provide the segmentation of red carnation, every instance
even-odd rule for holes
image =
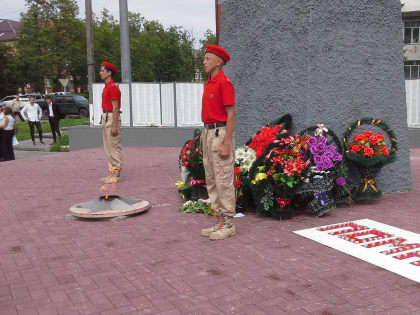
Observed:
[[[377,145],[378,143],[378,139],[376,135],[370,135],[369,138],[369,142],[373,145]]]
[[[286,161],[284,168],[284,172],[286,176],[293,176],[295,171],[295,168],[292,162],[290,161]]]
[[[374,135],[372,131],[368,130],[364,132],[363,133],[364,137],[371,137],[369,136]]]
[[[356,144],[352,144],[350,149],[352,153],[356,153],[360,152],[361,148],[357,145]]]
[[[289,198],[284,198],[276,197],[276,201],[280,207],[281,208],[285,208],[291,201],[291,199]]]
[[[379,132],[376,136],[377,136],[379,142],[384,140],[384,138],[383,134]]]
[[[242,181],[238,179],[237,178],[234,182],[235,189],[236,188],[238,188],[242,186]]]
[[[239,176],[241,171],[240,168],[241,167],[238,167],[234,168],[234,174],[235,176]]]
[[[371,157],[374,153],[374,152],[373,148],[367,147],[364,150],[363,156],[364,154],[364,156]]]
[[[272,158],[272,162],[274,166],[278,165],[283,164],[284,160],[284,158],[280,156],[276,156]]]
[[[255,135],[253,139],[249,145],[249,147],[254,149],[256,152],[256,156],[259,157],[265,150],[267,146],[275,140],[277,134],[281,129],[281,125],[277,125],[272,128],[268,127],[263,127],[260,132],[259,134]]]

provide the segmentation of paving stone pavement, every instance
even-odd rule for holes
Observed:
[[[124,148],[125,167],[123,171],[124,181],[118,184],[118,195],[147,199],[154,206],[149,212],[119,221],[93,221],[68,219],[69,206],[101,196],[98,178],[107,173],[103,149],[95,149],[48,155],[1,163],[0,244],[0,314],[259,314],[420,314],[420,284],[297,235],[292,231],[323,225],[367,218],[419,233],[420,148],[411,150],[412,171],[415,191],[384,196],[380,201],[351,207],[339,207],[322,219],[303,214],[285,222],[249,215],[234,220],[239,232],[236,236],[223,241],[211,241],[199,236],[201,228],[213,225],[213,219],[199,214],[182,214],[177,210],[182,203],[173,184],[179,177],[177,165],[178,148]]]

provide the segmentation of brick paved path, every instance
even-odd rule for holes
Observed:
[[[125,148],[125,181],[119,184],[119,195],[148,199],[155,207],[148,212],[122,221],[88,221],[67,219],[68,208],[74,204],[100,196],[98,178],[106,174],[104,154],[101,148],[0,163],[0,190],[2,197],[0,204],[0,314],[253,314],[343,314],[420,314],[420,284],[297,235],[291,231],[322,225],[367,218],[419,233],[420,150],[412,150],[413,174],[416,192],[389,195],[376,203],[335,209],[326,218],[314,218],[308,215],[300,215],[289,221],[278,221],[249,215],[235,220],[239,231],[235,237],[222,241],[213,242],[199,236],[200,229],[209,226],[214,220],[203,215],[182,214],[177,210],[181,204],[173,184],[179,177],[177,166],[178,148]],[[5,179],[10,183],[6,188]]]

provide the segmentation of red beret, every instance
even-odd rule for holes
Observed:
[[[230,56],[229,54],[223,47],[215,45],[207,45],[206,48],[206,53],[210,53],[214,54],[218,56],[226,63],[230,60]]]
[[[118,72],[117,69],[112,63],[104,61],[101,66],[105,66],[112,70],[113,74],[116,74]]]

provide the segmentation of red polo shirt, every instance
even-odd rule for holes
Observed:
[[[103,89],[102,98],[102,109],[105,110],[113,110],[112,100],[117,100],[118,102],[118,107],[120,110],[121,104],[121,93],[119,88],[112,79],[105,84],[105,88]]]
[[[235,97],[234,88],[232,83],[222,70],[212,79],[209,78],[205,84],[203,96],[202,101],[202,119],[203,123],[208,124],[227,121],[227,112],[225,106],[231,106],[235,105]]]

